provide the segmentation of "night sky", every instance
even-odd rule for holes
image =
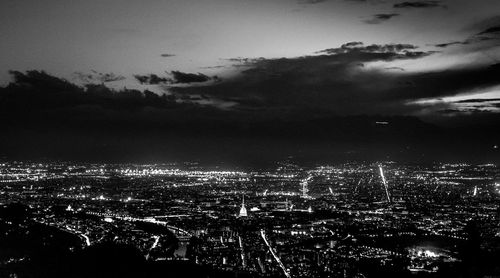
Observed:
[[[453,160],[500,161],[500,2],[496,0],[401,1],[389,0],[154,0],[147,1],[113,0],[65,1],[6,0],[0,2],[0,122],[0,159],[49,159],[134,162],[139,161],[160,162],[190,160],[232,164],[258,164],[292,156],[308,162],[358,159],[386,159],[420,161]]]

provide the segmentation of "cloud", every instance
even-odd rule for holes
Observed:
[[[102,84],[88,84],[82,87],[74,84],[64,79],[53,76],[42,71],[28,71],[25,73],[17,71],[11,71],[14,80],[10,84],[4,88],[0,88],[0,103],[3,116],[10,113],[18,114],[20,118],[30,118],[33,113],[38,113],[42,111],[45,113],[63,113],[65,116],[55,120],[66,121],[68,116],[66,113],[70,114],[69,118],[77,117],[83,110],[96,111],[107,111],[140,110],[148,108],[167,109],[177,105],[176,100],[171,96],[166,95],[160,96],[149,91],[142,91],[125,89],[118,91],[109,88]]]
[[[434,46],[441,48],[446,48],[450,46],[457,45],[461,45],[466,44],[468,43],[464,41],[464,42],[459,41],[455,41],[453,42],[443,43],[435,44]]]
[[[498,82],[499,66],[471,69],[456,69],[445,72],[417,73],[399,72],[362,68],[356,64],[381,60],[377,53],[342,53],[338,54],[279,59],[260,59],[255,61],[251,68],[239,76],[216,83],[204,83],[199,86],[179,86],[171,88],[174,94],[160,96],[149,91],[127,90],[114,91],[102,84],[92,84],[82,87],[40,71],[12,72],[13,81],[0,90],[0,118],[4,132],[0,134],[0,154],[50,157],[64,155],[72,159],[108,159],[114,155],[121,159],[144,159],[145,156],[158,159],[188,159],[221,158],[219,154],[239,154],[234,161],[246,161],[251,155],[269,160],[275,150],[281,150],[280,156],[293,154],[299,150],[306,153],[331,155],[332,141],[342,153],[356,146],[361,153],[377,148],[386,158],[389,153],[399,153],[409,147],[438,145],[440,150],[454,138],[458,138],[470,148],[474,133],[463,130],[456,134],[471,134],[468,138],[444,131],[408,115],[419,109],[419,105],[406,105],[408,100],[424,97],[445,95]],[[488,140],[495,140],[493,128],[481,130]],[[387,121],[389,125],[382,127],[376,121]],[[415,148],[420,156],[423,148]]]
[[[494,34],[499,35],[500,33],[500,25],[496,26],[490,27],[489,28],[483,31],[477,34],[479,35]]]
[[[484,46],[493,48],[498,46],[498,42],[500,39],[500,17],[493,17],[480,22],[475,25],[476,29],[476,33],[467,39],[463,44],[483,44]]]
[[[141,84],[150,85],[155,85],[162,84],[171,83],[171,79],[163,77],[161,77],[155,74],[149,74],[145,75],[134,75],[135,79]]]
[[[300,0],[299,3],[302,4],[316,4],[329,1],[330,0]]]
[[[195,83],[206,82],[217,78],[213,78],[201,73],[188,73],[177,71],[172,71],[171,74],[173,78],[172,84],[186,84]]]
[[[223,65],[222,65],[219,65],[215,66],[209,66],[199,67],[202,69],[218,69],[227,67]]]
[[[496,102],[500,102],[500,98],[492,98],[488,99],[467,99],[454,102],[456,103],[481,103]]]
[[[379,53],[390,53],[390,52],[394,53],[403,51],[412,50],[418,48],[417,46],[409,44],[387,44],[381,45],[379,44],[365,45],[361,42],[349,42],[344,44],[337,48],[332,48],[320,51],[317,53],[336,54],[352,52]]]
[[[231,62],[242,63],[246,63],[251,62],[254,60],[250,58],[246,58],[239,57],[235,58],[232,58],[224,59]]]
[[[112,73],[101,73],[94,70],[90,70],[92,71],[90,73],[76,72],[74,74],[75,77],[81,81],[85,83],[102,83],[118,81],[124,80],[127,79],[123,76]]]
[[[405,2],[397,3],[392,6],[395,8],[432,8],[441,6],[441,5],[440,1],[412,1],[410,2]]]
[[[485,99],[471,98],[469,99],[465,99],[453,102],[450,106],[455,107],[460,110],[464,111],[466,113],[473,113],[473,112],[482,114],[487,113],[500,113],[500,98],[493,98]]]
[[[234,58],[222,59],[231,63],[233,67],[243,67],[250,66],[255,62],[259,60],[263,60],[266,59],[262,57],[258,58],[249,58],[238,57]]]
[[[473,33],[466,38],[460,41],[456,41],[441,43],[439,43],[432,45],[438,48],[447,48],[453,46],[458,46],[453,50],[468,53],[480,53],[483,55],[490,56],[484,51],[498,47],[500,39],[500,16],[483,19],[463,29],[469,33]],[[498,61],[498,59],[491,57],[491,61]]]
[[[330,0],[299,0],[298,2],[301,4],[317,4],[329,1]],[[366,2],[369,0],[345,0],[343,1],[354,2]]]
[[[462,30],[472,34],[467,38],[462,41],[456,41],[448,43],[443,43],[435,45],[435,46],[444,48],[453,45],[469,45],[473,48],[477,50],[487,49],[490,48],[494,48],[498,46],[498,40],[500,40],[500,16],[493,16],[478,21],[473,24],[467,26]]]
[[[200,83],[209,81],[213,80],[220,81],[217,76],[210,77],[204,74],[200,73],[187,73],[179,71],[172,71],[168,74],[172,77],[162,77],[155,74],[139,75],[134,75],[135,79],[141,84],[150,85],[168,85],[183,84]]]
[[[492,16],[488,17],[478,20],[473,23],[466,26],[465,25],[464,31],[471,32],[469,31],[475,32],[482,31],[487,29],[493,26],[500,25],[500,16],[498,15],[496,16]]]
[[[322,55],[274,59],[255,59],[240,75],[218,83],[194,87],[175,88],[174,92],[179,95],[203,95],[237,103],[231,109],[241,111],[258,111],[275,115],[289,115],[311,110],[318,114],[353,115],[361,113],[371,115],[378,114],[403,115],[425,115],[431,117],[439,116],[431,112],[437,110],[437,103],[416,102],[420,100],[465,94],[481,88],[500,85],[500,65],[482,66],[473,66],[466,68],[455,68],[439,71],[406,72],[392,67],[384,68],[360,67],[359,65],[382,61],[389,62],[402,59],[418,59],[432,54],[433,52],[419,51],[417,46],[409,44],[366,45],[360,42],[350,42],[339,47],[318,51]],[[442,109],[448,108],[446,103],[440,103]]]
[[[400,67],[387,67],[384,69],[389,70],[394,70],[403,71],[403,72],[406,70]]]
[[[359,55],[368,54],[376,54],[380,60],[389,61],[400,59],[416,59],[424,57],[436,53],[433,51],[415,51],[418,47],[414,45],[408,44],[390,44],[378,45],[380,44],[365,45],[361,42],[349,42],[337,48],[331,48],[319,51],[316,53],[333,55],[336,54],[355,54]]]
[[[377,14],[373,15],[373,18],[366,20],[364,20],[365,23],[370,24],[379,24],[385,21],[389,20],[394,17],[401,15],[396,13],[391,13],[389,14]]]

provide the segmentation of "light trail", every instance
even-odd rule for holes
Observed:
[[[88,246],[92,245],[91,244],[90,240],[88,236],[82,233],[81,236],[84,238],[87,245]]]
[[[135,221],[152,223],[164,226],[166,227],[175,234],[182,234],[188,236],[192,236],[190,232],[186,230],[168,224],[169,222],[158,220],[153,217],[140,218],[132,217],[126,216],[128,217],[114,216],[116,218],[122,220],[134,222]],[[162,216],[163,218],[166,216]]]
[[[160,238],[160,236],[156,236],[152,237],[156,239],[155,240],[153,243],[146,256],[146,260],[149,260],[150,254],[151,251],[158,245]]]
[[[382,166],[380,164],[379,166],[379,170],[380,174],[384,187],[386,195],[387,200],[390,204],[391,200],[390,195],[389,195],[387,182],[384,175]]]
[[[243,242],[241,236],[238,236],[240,249],[241,250],[241,254],[239,255],[241,255],[242,263],[243,267],[246,267],[246,260],[244,248]]]
[[[288,271],[285,267],[281,260],[277,255],[274,250],[270,245],[265,234],[264,230],[261,230],[260,232],[263,239],[269,250],[274,258],[277,262],[280,267],[283,271],[284,275],[288,278],[290,278],[292,277]]]
[[[90,238],[88,236],[81,232],[75,229],[68,227],[63,227],[66,231],[70,231],[69,232],[81,237],[84,239],[86,245],[89,246],[91,245]]]
[[[58,229],[63,231],[68,232],[79,237],[83,239],[86,245],[89,246],[91,245],[90,238],[82,232],[67,226],[60,226],[55,224],[47,223],[43,221],[35,221],[41,224],[57,228]]]
[[[152,249],[156,248],[156,246],[157,246],[159,242],[160,236],[155,236],[155,240],[151,248]]]

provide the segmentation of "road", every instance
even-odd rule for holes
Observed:
[[[274,258],[275,259],[282,270],[284,274],[287,278],[291,278],[292,277],[289,272],[284,265],[279,257],[275,252],[274,250],[270,245],[265,234],[265,232],[266,231],[262,230],[260,232],[263,239],[269,250]]]

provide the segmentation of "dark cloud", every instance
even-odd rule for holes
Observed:
[[[165,58],[177,56],[175,54],[171,54],[165,53],[160,55],[162,56],[160,57],[165,57]]]
[[[14,81],[4,88],[0,88],[1,109],[3,112],[15,110],[22,107],[27,108],[25,113],[30,113],[30,111],[39,111],[49,109],[56,110],[69,108],[90,107],[90,106],[116,110],[127,109],[139,109],[150,106],[153,107],[169,107],[176,102],[169,96],[160,96],[149,91],[142,91],[125,89],[120,91],[116,91],[107,87],[102,84],[88,84],[82,87],[74,84],[64,79],[53,76],[42,71],[36,71],[32,70],[25,73],[17,71],[10,71]]]
[[[364,45],[363,42],[355,41],[353,42],[349,42],[342,45],[342,48],[346,48],[361,47]]]
[[[168,74],[172,77],[162,77],[155,74],[139,75],[133,75],[139,83],[149,85],[166,85],[183,84],[200,83],[210,81],[212,80],[219,81],[219,78],[216,76],[210,77],[204,74],[200,73],[187,73],[179,71],[172,71]]]
[[[387,67],[384,69],[391,70],[405,71],[403,68],[399,67]]]
[[[226,66],[222,65],[219,65],[215,66],[208,66],[200,67],[200,69],[217,69],[226,68]]]
[[[126,90],[115,91],[101,84],[82,87],[39,71],[12,72],[13,82],[0,90],[0,119],[3,131],[0,135],[0,156],[27,159],[40,158],[106,160],[117,158],[127,161],[149,159],[156,161],[185,160],[235,161],[242,164],[254,160],[272,160],[296,154],[306,154],[317,163],[319,157],[340,157],[351,160],[355,157],[345,155],[347,151],[363,154],[356,159],[376,159],[399,154],[403,151],[406,158],[415,157],[407,153],[409,146],[419,157],[423,152],[444,155],[443,146],[450,148],[457,137],[455,144],[467,144],[467,151],[485,142],[474,144],[457,134],[479,134],[468,130],[447,131],[405,115],[411,108],[405,107],[406,100],[486,85],[497,82],[498,71],[495,67],[423,74],[395,73],[360,68],[354,64],[381,60],[377,53],[343,53],[339,54],[282,59],[260,60],[240,77],[217,83],[210,83],[194,87],[174,87],[174,95],[158,95],[148,91]],[[239,103],[238,108],[225,110],[195,103],[215,99],[231,99]],[[487,140],[497,140],[491,128],[481,130]],[[402,85],[404,80],[412,80],[413,86]],[[385,126],[376,125],[377,121],[390,122]],[[447,154],[457,153],[455,149],[447,149]],[[449,80],[459,80],[460,85]]]
[[[462,42],[464,44],[475,44],[473,45],[483,44],[483,47],[496,47],[498,44],[497,40],[500,40],[500,16],[493,16],[478,21],[464,28],[465,31],[474,33],[471,36]]]
[[[254,60],[250,58],[246,58],[239,57],[235,58],[232,58],[224,59],[230,62],[242,63],[246,63],[251,62]]]
[[[464,27],[464,31],[471,32],[477,32],[485,30],[493,26],[495,26],[500,25],[500,15],[496,15],[498,16],[493,16],[485,18],[475,21],[475,22]]]
[[[445,43],[440,43],[432,45],[439,48],[447,48],[453,46],[468,46],[472,50],[479,50],[498,47],[496,43],[491,41],[500,39],[500,35],[497,39],[495,36],[484,36],[487,34],[478,34],[473,35],[462,41],[457,41]],[[467,51],[467,48],[462,49]]]
[[[481,103],[496,102],[500,102],[500,98],[495,98],[491,99],[492,98],[488,99],[467,99],[454,102],[457,103]]]
[[[330,0],[299,0],[298,2],[301,4],[317,4],[329,1]],[[369,0],[345,0],[343,1],[352,2],[366,2]]]
[[[173,78],[172,84],[178,84],[182,83],[184,84],[195,83],[206,82],[217,78],[213,78],[201,73],[188,73],[177,71],[172,71],[171,74]]]
[[[338,54],[352,52],[378,53],[392,53],[397,54],[403,51],[413,50],[419,47],[409,44],[392,44],[378,45],[380,44],[365,45],[361,42],[350,42],[342,45],[338,48],[332,48],[320,51],[318,53],[334,54]]]
[[[458,114],[463,113],[463,110],[458,109],[454,109],[448,108],[450,109],[442,109],[437,111],[438,113],[446,115]]]
[[[85,83],[102,83],[118,81],[124,80],[127,79],[123,76],[112,73],[101,73],[94,70],[93,69],[90,73],[76,72],[74,74],[76,78]]]
[[[254,63],[259,60],[264,60],[266,59],[262,57],[258,58],[249,58],[235,57],[237,58],[232,58],[224,59],[222,59],[231,63],[233,67],[239,68],[243,67],[252,66],[253,64]]]
[[[462,113],[474,114],[478,115],[479,114],[487,114],[498,115],[500,112],[499,108],[500,106],[500,98],[488,99],[483,99],[471,98],[453,102],[450,106],[455,107],[455,109],[464,112]]]
[[[478,34],[478,35],[493,34],[500,34],[500,25],[496,26],[490,27],[483,31],[479,33]]]
[[[467,44],[467,42],[454,41],[454,42],[443,43],[435,44],[434,46],[441,48],[444,48],[455,45],[460,45]]]
[[[440,113],[445,114],[452,114],[457,115],[462,114],[491,114],[488,108],[490,108],[491,107],[481,106],[476,106],[474,107],[463,107],[455,109],[444,109],[439,111]]]
[[[464,45],[469,44],[474,45],[475,48],[481,50],[489,49],[498,47],[500,39],[500,17],[495,17],[495,18],[485,21],[490,23],[492,25],[484,25],[477,33],[473,35],[463,42]],[[479,26],[482,24],[478,24],[478,28]]]
[[[379,59],[382,60],[388,61],[400,59],[415,59],[424,57],[432,54],[436,52],[430,51],[425,52],[421,51],[415,51],[418,47],[414,45],[408,44],[393,44],[377,45],[379,44],[365,45],[360,42],[350,42],[345,44],[338,48],[332,48],[319,51],[318,53],[333,55],[338,54],[348,54],[348,53],[361,55],[366,54],[374,54],[378,55]]]
[[[149,74],[147,75],[134,75],[135,79],[141,84],[150,85],[155,85],[162,84],[171,83],[172,80],[168,78],[157,76],[159,75],[153,74]]]
[[[299,3],[304,4],[316,4],[328,1],[330,0],[300,0]]]
[[[364,21],[365,23],[372,24],[378,24],[391,19],[391,18],[401,15],[396,13],[395,13],[392,13],[388,14],[376,14],[370,19]]]
[[[374,45],[366,46],[360,42],[349,42],[340,47],[319,51],[325,55],[289,58],[257,60],[239,76],[216,84],[197,87],[178,88],[174,90],[177,94],[196,95],[203,94],[212,97],[238,103],[233,109],[244,111],[256,111],[278,115],[287,115],[296,111],[312,109],[319,113],[349,115],[361,113],[368,114],[384,114],[407,115],[418,114],[429,108],[433,104],[417,104],[417,100],[457,95],[492,86],[500,85],[500,65],[482,67],[460,68],[428,72],[410,72],[360,67],[358,65],[381,61],[392,61],[400,59],[417,59],[433,53],[417,51],[417,46],[406,44]]]
[[[495,16],[497,17],[492,17],[481,20],[471,25],[466,27],[465,30],[473,34],[461,41],[455,41],[435,44],[434,46],[440,48],[446,48],[452,46],[457,46],[462,47],[457,49],[459,51],[473,53],[471,52],[481,53],[486,56],[490,56],[484,51],[490,49],[497,48],[500,40],[500,16]],[[490,57],[492,61],[499,61],[493,57]]]
[[[395,8],[432,8],[441,6],[441,2],[439,1],[412,1],[410,2],[405,2],[397,3],[392,6]]]
[[[243,122],[248,123],[254,121],[265,122],[274,128],[274,122],[279,119],[281,115],[259,114],[237,111],[225,111],[207,106],[196,105],[196,101],[215,99],[206,94],[188,94],[176,96],[172,95],[158,95],[149,91],[142,91],[125,89],[116,91],[101,84],[90,84],[84,87],[75,85],[63,79],[38,71],[19,72],[12,71],[13,81],[5,87],[0,89],[0,118],[4,128],[38,128],[42,130],[49,128],[82,129],[102,130],[113,129],[131,129],[144,128],[164,130],[164,128],[176,126],[176,130],[187,128],[190,133],[193,125],[197,126],[193,130],[221,125],[221,130],[225,132],[227,126],[239,125]],[[291,123],[295,122],[297,118],[290,118]]]

